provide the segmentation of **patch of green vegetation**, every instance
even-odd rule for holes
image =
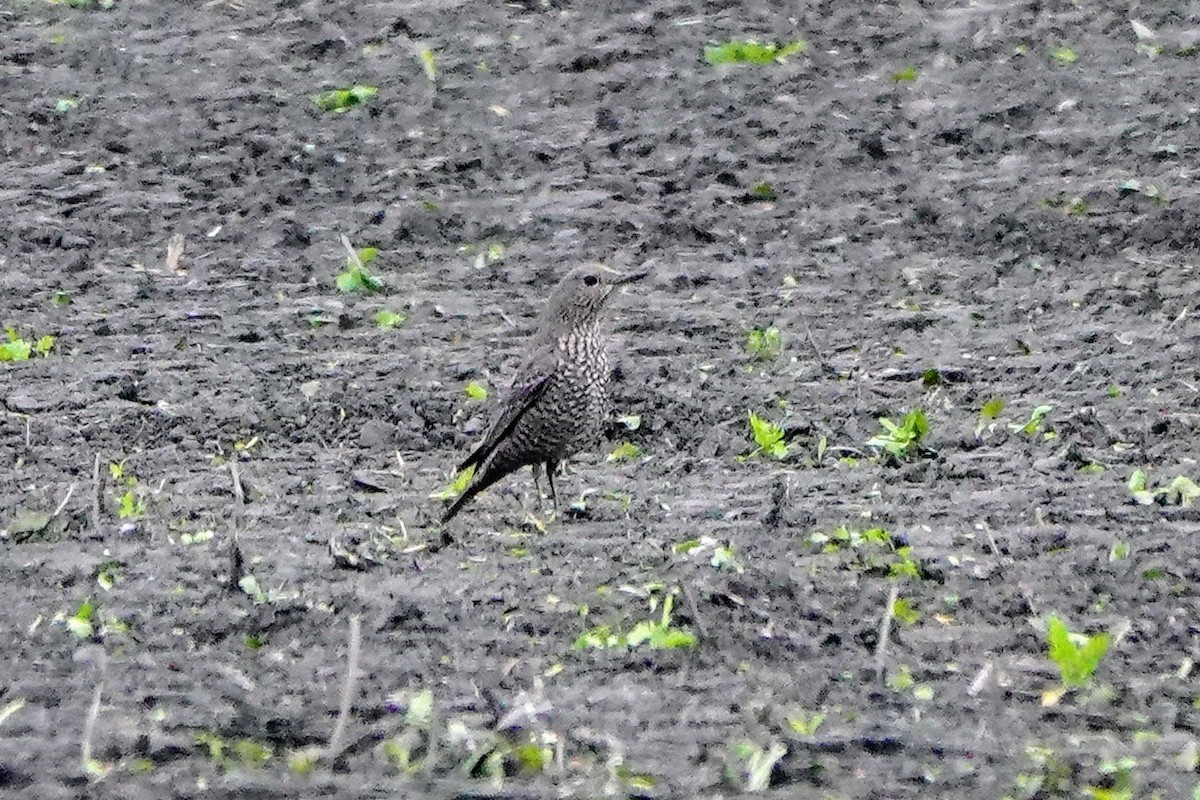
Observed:
[[[748,193],[749,198],[756,201],[765,202],[771,202],[777,200],[777,194],[772,184],[765,182],[760,182],[750,189]]]
[[[488,396],[488,391],[483,385],[475,381],[471,381],[466,386],[464,390],[468,398],[474,401],[479,402],[485,401]]]
[[[684,649],[694,647],[697,641],[695,635],[686,629],[672,626],[673,599],[679,590],[675,589],[664,593],[660,617],[639,621],[627,633],[620,633],[608,625],[601,625],[584,632],[574,642],[572,647],[577,650],[592,649],[636,649],[643,646],[649,649]],[[658,597],[652,594],[650,598],[650,611],[654,613]]]
[[[1050,54],[1051,59],[1061,66],[1066,66],[1071,65],[1077,62],[1079,57],[1077,52],[1073,48],[1064,45],[1054,49]]]
[[[442,489],[429,495],[430,498],[440,500],[447,500],[457,497],[463,493],[470,484],[475,472],[475,466],[473,465],[455,475],[451,483]]]
[[[117,583],[123,580],[123,572],[124,564],[114,559],[109,559],[97,566],[95,573],[95,579],[99,587],[106,591],[111,591]]]
[[[1032,410],[1029,420],[1023,423],[1019,422],[1009,424],[1010,431],[1017,432],[1029,436],[1035,435],[1043,430],[1043,424],[1046,418],[1053,409],[1053,405],[1039,405]],[[1052,438],[1050,431],[1045,431],[1046,438]]]
[[[914,625],[920,618],[920,613],[912,602],[899,596],[892,604],[892,611],[893,615],[897,621],[905,625]]]
[[[14,327],[5,327],[6,341],[0,343],[0,362],[9,361],[23,361],[28,360],[34,355],[45,357],[49,354],[55,344],[55,336],[45,335],[32,342],[25,340]]]
[[[686,540],[672,545],[671,550],[673,554],[689,558],[711,552],[711,556],[709,560],[710,566],[718,570],[731,570],[738,573],[743,572],[743,567],[736,557],[736,552],[731,544],[709,536],[702,537]]]
[[[1014,781],[1015,797],[1025,800],[1070,796],[1073,783],[1073,770],[1070,764],[1057,755],[1051,748],[1029,745],[1026,749],[1026,755],[1034,768],[1029,771],[1022,771]]]
[[[76,639],[102,639],[111,634],[122,634],[129,631],[129,626],[121,619],[111,614],[102,614],[100,606],[89,597],[81,603],[74,612],[68,615],[66,611],[59,611],[53,618],[55,624],[64,626]]]
[[[809,543],[818,547],[820,553],[827,554],[846,552],[853,554],[864,572],[882,575],[892,578],[922,578],[922,571],[909,545],[896,545],[896,539],[886,529],[880,528],[856,530],[843,525],[829,533],[815,532],[808,537]]]
[[[908,413],[901,424],[897,424],[887,417],[877,419],[883,429],[866,443],[868,447],[876,448],[893,460],[902,461],[919,454],[921,450],[921,443],[930,430],[929,423],[923,410],[917,409]]]
[[[748,414],[752,437],[756,445],[755,449],[743,456],[737,458],[743,461],[757,456],[764,455],[779,460],[786,458],[790,452],[788,446],[784,439],[785,434],[782,427],[761,418],[751,410]]]
[[[1067,216],[1076,217],[1086,215],[1088,207],[1086,201],[1081,196],[1067,197],[1060,195],[1056,197],[1044,198],[1037,203],[1040,208],[1051,209],[1061,209]]]
[[[800,712],[788,716],[787,721],[789,728],[799,736],[808,737],[814,736],[826,718],[826,714],[822,712],[819,711],[810,713]]]
[[[383,282],[367,269],[367,265],[374,261],[379,254],[379,250],[374,247],[368,247],[357,250],[354,257],[347,256],[346,269],[337,275],[336,282],[337,287],[342,293],[358,292],[366,294],[376,293],[383,289]]]
[[[618,462],[634,460],[640,458],[643,454],[642,449],[636,444],[629,442],[623,442],[607,455],[606,460],[610,462]]]
[[[1149,488],[1147,473],[1143,470],[1137,469],[1130,476],[1127,485],[1137,504],[1148,505],[1156,502],[1166,505],[1179,505],[1187,507],[1200,498],[1200,486],[1189,477],[1182,475],[1177,476],[1164,486]]]
[[[124,492],[117,497],[117,514],[120,519],[125,520],[137,519],[145,515],[146,509],[139,480],[132,472],[127,471],[124,465],[124,461],[109,463],[109,469],[112,480],[119,486],[125,488]]]
[[[432,83],[436,83],[438,76],[438,70],[434,51],[428,47],[424,47],[419,50],[419,56],[423,70],[428,80]]]
[[[901,83],[911,83],[916,81],[919,76],[919,69],[914,66],[910,66],[892,73],[891,78],[894,82]]]
[[[763,65],[775,63],[802,52],[807,48],[807,41],[798,40],[782,45],[774,43],[762,43],[752,40],[742,40],[707,46],[704,50],[705,61],[710,65],[716,65],[734,63],[747,63]]]
[[[1138,762],[1133,756],[1125,756],[1120,758],[1102,763],[1099,769],[1103,785],[1090,785],[1084,787],[1083,793],[1094,800],[1132,800],[1135,796],[1133,786],[1133,774]]]
[[[1107,631],[1090,636],[1084,634],[1071,632],[1063,621],[1056,616],[1050,616],[1047,621],[1048,655],[1058,668],[1064,685],[1068,688],[1079,688],[1088,684],[1108,650],[1111,638]]]
[[[387,330],[397,327],[406,321],[406,316],[401,313],[384,309],[377,312],[374,316],[374,321],[378,328]]]
[[[1005,401],[1001,398],[996,397],[989,400],[982,406],[974,432],[975,437],[979,439],[985,429],[989,430],[994,428],[994,422],[1005,407]]]
[[[365,104],[378,93],[378,88],[374,86],[362,85],[356,85],[346,88],[333,90],[316,95],[313,99],[318,108],[324,111],[332,113],[344,113],[354,108]]]
[[[1162,206],[1168,205],[1170,201],[1155,185],[1146,183],[1136,179],[1129,179],[1118,185],[1118,193],[1123,196],[1130,194],[1141,194],[1147,198]]]
[[[755,328],[748,333],[746,344],[746,350],[751,356],[760,361],[770,361],[779,357],[783,348],[782,334],[778,328],[773,325],[765,328]]]
[[[770,786],[771,775],[776,765],[788,753],[788,748],[780,742],[773,742],[765,748],[752,742],[746,741],[734,745],[727,751],[724,773],[725,780],[729,785],[737,790],[749,793],[762,792]]]
[[[203,750],[207,758],[224,772],[232,772],[242,768],[259,768],[268,763],[274,756],[274,751],[269,745],[248,737],[235,739],[231,741],[225,739],[215,732],[202,732],[195,737],[196,745]]]
[[[67,292],[59,290],[54,293],[52,300],[53,305],[60,308],[69,305],[73,302],[71,295]]]

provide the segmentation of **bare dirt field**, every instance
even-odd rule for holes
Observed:
[[[0,8],[0,323],[47,352],[0,365],[0,795],[26,798],[587,797],[1035,798],[1192,798],[1200,743],[1200,509],[1177,476],[1200,479],[1199,275],[1200,25],[1194,4],[1162,2],[471,3],[238,1],[76,3],[8,0]],[[553,282],[585,258],[653,274],[611,302],[614,416],[605,447],[570,464],[556,517],[524,473],[482,496],[443,531],[437,494],[487,423]],[[1111,642],[1095,673],[1067,692],[1046,647],[1049,617]],[[740,39],[808,43],[804,51],[767,64],[707,64],[705,46]],[[866,441],[916,408],[929,422],[921,447],[889,460]],[[379,254],[368,266],[383,291],[339,291],[345,238]],[[787,454],[753,453],[749,411],[782,428]],[[313,97],[357,84],[378,92],[344,113],[321,110]],[[780,351],[748,351],[751,330],[778,330]],[[1127,485],[1135,469],[1146,472],[1146,504]]]

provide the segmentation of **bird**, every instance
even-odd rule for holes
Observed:
[[[603,312],[607,300],[618,287],[644,279],[648,272],[621,272],[599,264],[585,264],[571,269],[557,284],[541,317],[527,355],[504,396],[495,419],[482,443],[455,469],[458,474],[474,466],[473,480],[441,517],[444,525],[479,493],[524,466],[531,466],[536,486],[539,470],[544,468],[555,509],[558,504],[553,475],[559,464],[565,459],[594,445],[599,440],[607,410],[608,361],[602,328]]]

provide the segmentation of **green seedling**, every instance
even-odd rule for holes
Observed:
[[[374,322],[379,328],[387,330],[397,327],[406,321],[406,317],[404,314],[385,309],[377,312],[374,317]]]
[[[117,514],[119,518],[125,520],[138,518],[144,515],[146,511],[146,504],[142,498],[138,478],[130,472],[126,472],[124,461],[109,463],[109,469],[112,480],[126,489],[118,498]]]
[[[785,459],[790,451],[784,439],[785,434],[783,428],[759,417],[752,410],[748,414],[752,437],[756,445],[755,449],[745,456],[738,456],[739,460],[745,460],[763,455],[776,459]]]
[[[71,97],[58,97],[55,103],[55,111],[62,116],[77,108],[79,104],[79,99]]]
[[[432,49],[428,47],[424,47],[419,50],[419,55],[423,69],[428,80],[432,83],[436,83],[438,76],[438,72],[435,55]]]
[[[462,494],[470,484],[475,472],[475,467],[472,465],[455,476],[450,484],[440,490],[429,495],[430,499],[445,500],[455,498]]]
[[[735,63],[747,63],[763,65],[779,62],[790,56],[803,52],[807,47],[807,41],[798,40],[782,45],[774,43],[762,43],[752,40],[734,41],[705,47],[704,52],[705,59],[709,65],[717,65]]]
[[[892,605],[892,612],[895,619],[899,622],[905,625],[913,625],[920,619],[920,613],[912,603],[912,602],[904,598],[897,598]]]
[[[120,562],[115,560],[108,560],[99,565],[96,571],[95,578],[98,586],[105,591],[111,591],[115,585],[123,579],[123,575],[122,570],[124,565]]]
[[[485,401],[488,396],[488,391],[482,384],[473,381],[467,384],[464,391],[468,398],[474,401],[479,402]]]
[[[1121,540],[1116,540],[1111,544],[1108,557],[1109,562],[1114,562],[1127,559],[1130,554],[1131,550],[1129,543]]]
[[[1047,622],[1048,655],[1059,669],[1064,685],[1068,688],[1078,688],[1087,685],[1106,654],[1110,644],[1110,636],[1106,631],[1091,636],[1071,632],[1060,618],[1051,615]]]
[[[1187,476],[1178,475],[1169,484],[1151,489],[1148,485],[1147,473],[1139,468],[1130,475],[1127,485],[1136,503],[1148,505],[1156,502],[1187,507],[1200,498],[1200,486]]]
[[[1048,415],[1053,409],[1053,405],[1041,405],[1034,408],[1028,421],[1024,422],[1011,423],[1009,427],[1011,431],[1021,433],[1025,435],[1031,436],[1035,435],[1042,430],[1044,421]],[[1049,439],[1051,432],[1047,431],[1046,434]]]
[[[626,633],[617,632],[610,625],[601,625],[584,632],[573,642],[573,649],[636,649],[643,646],[649,649],[684,649],[694,647],[697,641],[695,635],[686,629],[675,627],[671,624],[674,599],[677,589],[666,593],[662,601],[662,610],[659,618],[640,621]],[[650,596],[651,612],[655,609],[656,597]]]
[[[901,424],[894,423],[890,418],[882,417],[877,420],[884,430],[867,441],[867,446],[880,450],[890,458],[898,461],[906,459],[919,453],[921,443],[929,431],[929,424],[923,411],[918,409],[908,413]]]
[[[72,303],[72,298],[70,294],[60,290],[55,292],[52,302],[57,307],[63,307]]]
[[[748,793],[755,793],[763,791],[769,787],[771,775],[776,765],[788,753],[788,749],[783,743],[773,742],[766,749],[751,742],[742,742],[730,748],[727,757],[725,769],[725,778],[728,783]]]
[[[1138,762],[1134,757],[1126,756],[1111,761],[1107,761],[1101,764],[1099,770],[1104,779],[1105,786],[1084,786],[1084,793],[1093,800],[1133,800],[1134,796],[1133,783],[1133,772]]]
[[[777,194],[773,186],[767,182],[760,182],[750,189],[748,196],[753,200],[763,202],[774,202],[777,198]]]
[[[1067,66],[1078,62],[1078,55],[1076,51],[1070,47],[1066,46],[1061,46],[1051,51],[1050,56],[1056,63],[1062,66]]]
[[[710,552],[709,564],[716,570],[731,570],[738,573],[742,573],[744,569],[736,557],[736,552],[732,545],[709,536],[700,537],[683,541],[672,546],[671,550],[673,554],[689,558]]]
[[[911,83],[917,81],[919,74],[919,70],[914,65],[895,72],[891,75],[891,79],[895,82],[900,83]]]
[[[96,608],[90,598],[81,603],[73,615],[65,618],[65,623],[71,634],[80,639],[89,639],[96,633],[93,623],[96,613]]]
[[[630,442],[624,442],[619,445],[608,455],[606,460],[610,462],[618,462],[634,460],[640,458],[643,454],[642,448]]]
[[[429,756],[428,737],[433,718],[434,698],[432,691],[424,689],[407,698],[401,696],[388,698],[388,706],[396,708],[405,707],[404,726],[400,733],[383,743],[383,752],[390,765],[400,774],[414,774],[422,768],[424,760],[416,755],[424,749],[424,756]]]
[[[1005,401],[1001,398],[996,397],[989,400],[982,406],[974,432],[975,437],[979,439],[985,429],[990,430],[994,428],[995,421],[1005,407]]]
[[[749,354],[759,361],[771,361],[779,357],[783,348],[782,334],[778,328],[773,325],[765,328],[756,328],[750,331],[747,338],[746,349]]]
[[[1084,216],[1087,212],[1087,203],[1082,197],[1076,196],[1068,198],[1062,195],[1058,195],[1060,196],[1044,198],[1037,203],[1040,208],[1051,209],[1062,209],[1066,215],[1071,217]]]
[[[378,88],[374,86],[360,85],[355,85],[344,89],[337,89],[322,93],[314,97],[314,102],[321,110],[332,113],[343,113],[366,103],[378,93]]]
[[[358,249],[353,257],[348,256],[345,270],[337,275],[336,282],[337,288],[344,293],[357,292],[367,294],[375,293],[383,290],[383,284],[381,280],[370,272],[366,267],[379,255],[379,249],[372,247]]]
[[[273,758],[275,752],[269,745],[251,738],[240,738],[229,742],[214,732],[204,732],[197,735],[195,739],[196,745],[204,751],[209,759],[224,772],[234,771],[241,767],[255,768],[263,766]]]
[[[1155,185],[1144,183],[1136,179],[1129,179],[1118,185],[1118,193],[1123,196],[1130,194],[1141,194],[1160,205],[1167,205],[1169,201],[1160,191]]]
[[[146,505],[131,489],[120,495],[118,502],[118,517],[121,519],[135,519],[144,515],[146,510]]]
[[[809,543],[820,547],[819,552],[829,554],[847,551],[854,553],[860,559],[865,570],[872,573],[885,574],[890,578],[921,578],[922,574],[920,566],[914,557],[911,546],[905,545],[897,546],[893,537],[886,529],[878,528],[860,531],[851,529],[844,525],[829,533],[815,532],[809,536]],[[881,559],[874,554],[881,550],[891,555],[887,558]]]
[[[802,712],[798,714],[787,718],[787,722],[790,729],[798,735],[805,737],[811,737],[815,735],[827,716],[821,712],[815,712],[808,714]]]
[[[23,361],[28,360],[34,355],[45,357],[49,354],[55,343],[55,337],[48,335],[44,335],[32,343],[22,338],[15,328],[9,327],[4,330],[7,341],[0,343],[0,361]]]

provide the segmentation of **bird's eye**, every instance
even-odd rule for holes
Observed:
[[[584,284],[588,286],[595,286],[599,281],[598,277],[594,275],[586,275],[583,280]]]

